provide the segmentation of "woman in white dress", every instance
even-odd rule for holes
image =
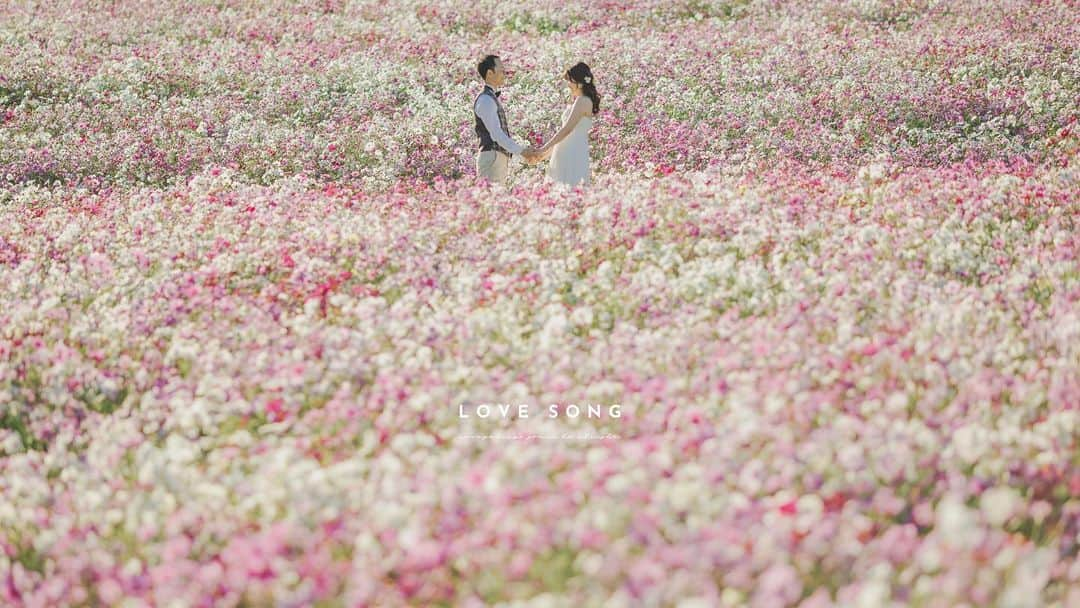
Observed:
[[[599,112],[600,96],[597,91],[591,70],[585,63],[579,62],[564,73],[564,77],[573,99],[572,104],[567,108],[562,117],[563,125],[553,137],[539,149],[539,159],[550,158],[547,174],[552,181],[569,186],[590,184],[589,148],[588,133],[592,125],[594,116]]]

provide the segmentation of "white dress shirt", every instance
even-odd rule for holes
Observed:
[[[520,145],[502,130],[498,116],[498,108],[494,99],[487,95],[480,95],[475,104],[475,110],[493,140],[505,150],[512,154],[519,155],[524,151],[524,146]]]

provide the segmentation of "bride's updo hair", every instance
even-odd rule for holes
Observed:
[[[600,96],[595,85],[595,80],[588,65],[583,62],[579,62],[565,72],[565,77],[573,82],[581,85],[583,94],[592,100],[593,110],[593,114],[598,114],[600,106]]]

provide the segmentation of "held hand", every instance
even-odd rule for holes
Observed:
[[[542,161],[546,160],[550,157],[551,153],[550,149],[543,147],[534,149],[532,159],[532,164],[536,164]]]
[[[532,146],[528,146],[522,153],[523,160],[529,164],[535,164],[539,159],[539,153],[537,149]]]

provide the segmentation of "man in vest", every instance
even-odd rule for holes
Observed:
[[[509,134],[504,110],[499,100],[500,92],[498,88],[505,84],[506,76],[500,57],[488,54],[478,65],[478,73],[485,82],[484,90],[479,94],[474,102],[475,130],[479,140],[479,150],[476,161],[477,175],[489,181],[500,184],[505,184],[508,174],[509,159],[511,155],[518,154],[528,162],[533,162],[538,154],[534,147],[519,145]]]

